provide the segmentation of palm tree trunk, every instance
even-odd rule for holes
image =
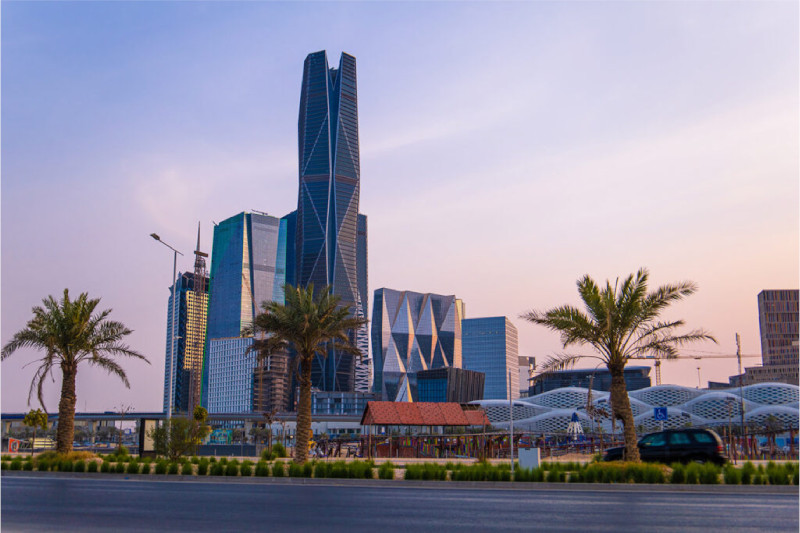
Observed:
[[[640,457],[637,442],[637,437],[635,429],[635,424],[624,378],[624,366],[619,368],[609,366],[612,379],[610,391],[610,398],[613,411],[613,416],[622,421],[625,444],[625,458],[627,461],[640,462]]]
[[[294,459],[295,463],[303,463],[307,461],[309,435],[311,427],[311,376],[312,357],[302,357],[301,362],[300,395],[298,403]]]
[[[74,421],[76,401],[76,371],[62,366],[62,388],[59,406],[59,416],[56,437],[56,449],[58,453],[68,453],[72,451],[72,445],[74,437]]]

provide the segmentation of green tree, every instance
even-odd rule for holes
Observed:
[[[121,323],[109,320],[110,309],[95,313],[100,299],[89,299],[87,293],[83,293],[76,299],[70,300],[68,289],[64,289],[63,299],[59,301],[50,296],[43,300],[43,306],[33,307],[33,317],[24,329],[16,333],[10,342],[3,347],[1,357],[3,361],[20,348],[34,348],[46,354],[40,359],[36,360],[39,364],[29,389],[28,402],[36,388],[40,404],[44,407],[42,392],[43,385],[48,375],[52,376],[53,368],[57,366],[61,368],[62,382],[56,438],[58,453],[66,453],[72,450],[76,396],[76,378],[79,365],[83,362],[99,367],[119,377],[126,387],[130,387],[127,376],[114,357],[121,356],[137,358],[149,363],[147,359],[121,342],[123,338],[133,332]]]
[[[693,282],[682,282],[662,286],[651,292],[647,291],[648,271],[642,267],[635,276],[631,274],[620,285],[619,278],[613,287],[608,280],[602,290],[588,274],[576,282],[586,312],[568,304],[545,311],[529,311],[520,317],[560,333],[563,347],[588,345],[599,355],[573,354],[559,354],[550,357],[541,368],[544,373],[571,368],[579,359],[589,357],[599,359],[607,366],[612,378],[610,393],[612,417],[622,420],[627,460],[640,461],[633,416],[624,378],[624,369],[630,358],[648,355],[668,359],[677,357],[677,347],[693,342],[706,340],[717,341],[702,329],[679,335],[675,330],[685,324],[682,320],[662,321],[658,317],[669,305],[696,292],[697,288]]]
[[[174,461],[190,452],[194,452],[196,448],[211,432],[211,428],[207,423],[207,410],[200,406],[195,406],[192,418],[174,417],[157,427],[149,431],[148,436],[153,439],[154,450],[157,454],[167,457],[170,461]]]
[[[294,461],[303,464],[308,458],[308,442],[311,429],[311,368],[314,357],[326,357],[330,349],[360,357],[360,352],[350,341],[350,332],[366,323],[364,319],[352,317],[349,306],[341,306],[339,297],[332,294],[329,286],[319,291],[315,298],[313,283],[304,288],[288,285],[284,285],[285,303],[267,302],[263,305],[264,312],[257,315],[252,327],[244,330],[243,335],[265,333],[267,337],[256,340],[251,348],[261,358],[292,348],[296,354],[292,365],[297,371],[300,387],[300,393],[297,411],[296,439]]]
[[[43,430],[47,430],[48,416],[40,408],[35,410],[31,410],[25,417],[23,421],[24,425],[28,426],[33,428],[33,438],[31,444],[31,456],[33,456],[34,447],[35,445],[37,428],[41,428]]]

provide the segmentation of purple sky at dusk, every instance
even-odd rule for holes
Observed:
[[[109,410],[124,403],[142,410],[161,410],[168,292],[172,276],[172,253],[148,237],[153,232],[186,254],[178,270],[191,269],[198,220],[205,251],[210,252],[212,224],[247,209],[281,216],[297,207],[297,121],[303,61],[307,54],[324,48],[335,65],[342,50],[357,57],[361,151],[361,212],[369,216],[369,287],[453,294],[465,301],[467,317],[508,315],[520,331],[520,354],[543,358],[561,349],[557,335],[518,319],[520,312],[579,302],[574,282],[586,273],[601,281],[649,267],[653,285],[686,279],[699,283],[699,292],[666,313],[715,334],[720,344],[695,344],[684,353],[735,354],[734,334],[741,333],[744,354],[760,354],[756,295],[762,289],[798,288],[800,128],[797,2],[345,2],[341,3],[211,2],[3,2],[1,11],[2,293],[1,340],[4,345],[30,319],[30,309],[49,294],[87,291],[134,331],[127,342],[152,362],[124,361],[132,386],[85,366],[78,373],[78,410]],[[1,365],[2,411],[24,411],[36,352],[22,350]],[[724,381],[736,372],[735,358],[665,362],[664,382],[697,387],[698,379]],[[59,382],[47,387],[47,409],[56,410]]]

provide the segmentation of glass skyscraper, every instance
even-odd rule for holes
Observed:
[[[163,403],[163,412],[168,411],[169,379],[172,375],[173,412],[189,412],[191,401],[197,401],[202,363],[205,339],[208,296],[208,278],[203,279],[198,291],[195,290],[195,277],[193,273],[187,272],[178,275],[175,288],[175,294],[178,301],[174,311],[177,316],[176,337],[172,339],[173,323],[173,301],[171,288],[168,300],[166,352]],[[172,364],[173,371],[170,372],[170,358],[171,350],[170,343],[174,343],[174,360]],[[194,394],[191,387],[194,382],[195,388]]]
[[[502,399],[519,398],[519,382],[518,331],[506,316],[466,319],[462,321],[463,368],[485,373],[484,399]],[[511,376],[510,392],[509,389],[509,372]]]
[[[379,394],[384,401],[418,401],[416,373],[420,371],[448,367],[460,368],[462,364],[462,332],[461,327],[464,310],[463,302],[452,295],[440,295],[382,288],[375,291],[372,321],[372,351],[374,363],[374,374],[373,391]]]
[[[342,305],[349,305],[356,316],[360,311],[366,317],[366,267],[359,268],[361,259],[366,260],[366,238],[362,254],[358,245],[360,168],[356,71],[356,59],[345,52],[341,55],[338,68],[329,68],[326,51],[320,51],[308,55],[305,59],[298,124],[299,188],[296,221],[296,280],[299,287],[313,283],[316,291],[330,285],[334,294],[340,297]],[[355,387],[355,363],[353,355],[331,351],[326,358],[315,358],[312,370],[312,385],[325,391],[353,391]],[[358,344],[357,333],[353,332],[351,342]],[[366,216],[364,217],[364,233],[366,237]],[[358,279],[363,270],[364,280]]]
[[[211,266],[206,361],[203,371],[203,402],[211,412],[246,412],[252,409],[254,354],[245,354],[253,339],[240,338],[242,329],[252,324],[255,315],[262,310],[263,303],[269,301],[284,302],[283,285],[286,281],[287,250],[292,250],[292,236],[288,230],[291,224],[291,214],[281,219],[264,214],[243,212],[215,225]]]

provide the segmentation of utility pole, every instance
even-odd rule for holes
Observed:
[[[508,375],[508,392],[509,398],[510,420],[510,445],[511,467],[511,479],[513,482],[514,476],[514,445],[513,441],[514,437],[513,414],[513,398],[511,388],[511,373],[509,370]]]
[[[737,332],[735,335],[735,339],[737,347],[738,375],[739,384],[740,406],[740,436],[745,444],[745,449],[747,440],[745,432],[744,413],[745,409],[743,393],[743,375],[742,370],[741,349],[740,336]]]

